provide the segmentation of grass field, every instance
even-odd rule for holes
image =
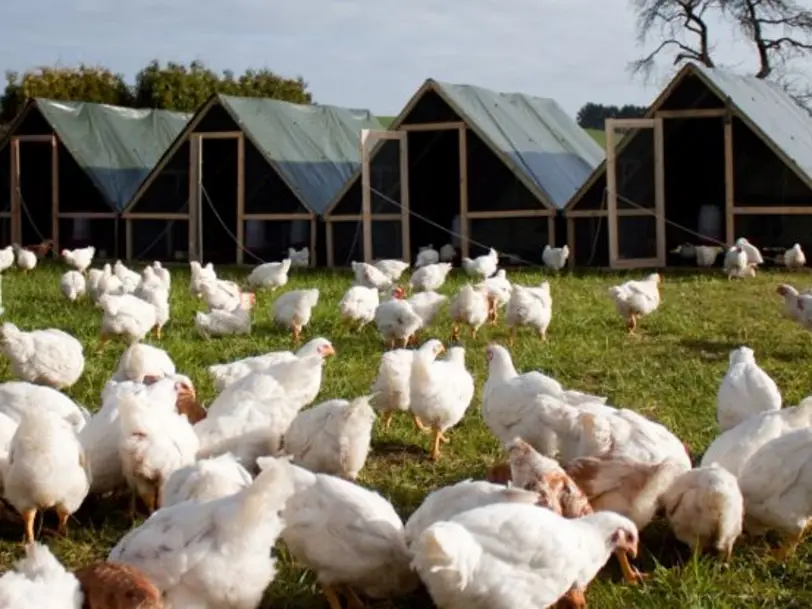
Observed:
[[[609,396],[610,404],[632,408],[667,425],[700,456],[715,434],[715,395],[726,369],[729,350],[745,343],[754,349],[761,365],[774,377],[789,404],[795,404],[812,389],[812,338],[792,322],[783,318],[774,286],[784,281],[808,285],[808,276],[766,272],[747,282],[729,282],[719,273],[665,275],[660,310],[642,321],[640,338],[628,337],[606,291],[626,276],[611,274],[550,277],[554,314],[546,345],[529,335],[521,336],[512,351],[518,370],[540,369],[570,387]],[[739,540],[732,563],[725,568],[710,556],[695,562],[662,523],[656,523],[643,533],[638,567],[653,574],[640,588],[621,583],[613,560],[589,589],[591,607],[606,609],[657,607],[724,608],[810,607],[812,570],[806,545],[785,565],[768,556],[763,542]],[[374,431],[373,449],[359,482],[388,497],[405,520],[430,490],[470,477],[480,478],[501,455],[497,442],[481,421],[479,393],[462,423],[452,431],[439,463],[428,460],[428,437],[417,432],[408,418],[395,419],[390,432]],[[26,277],[11,271],[3,282],[4,318],[26,329],[57,327],[75,334],[85,345],[87,359],[84,377],[68,392],[76,400],[95,410],[101,390],[124,346],[111,344],[100,354],[95,353],[101,312],[88,301],[70,305],[59,293],[58,279],[63,268],[49,265]],[[188,294],[188,273],[178,270],[173,272],[172,317],[162,341],[150,341],[169,351],[179,370],[191,376],[207,403],[214,397],[206,365],[291,346],[289,336],[269,324],[268,311],[272,296],[258,293],[254,335],[207,341],[197,337],[192,326],[193,312],[202,305]],[[353,333],[339,325],[336,304],[351,281],[347,273],[302,272],[293,276],[287,288],[319,287],[322,297],[304,339],[321,335],[333,340],[338,356],[327,361],[320,399],[363,395],[373,381],[383,346],[374,327]],[[84,506],[75,516],[68,538],[47,540],[57,556],[71,568],[102,559],[131,525],[123,504]],[[280,574],[270,588],[263,609],[311,609],[327,607],[310,574],[299,570],[283,550]],[[505,341],[504,327],[487,327],[476,340],[465,339],[468,365],[480,391],[486,378],[485,346],[491,341]],[[4,522],[0,536],[0,566],[7,569],[21,553],[22,530]],[[423,594],[373,606],[400,609],[432,606]],[[450,333],[450,323],[443,314],[428,334],[446,340]],[[507,272],[512,281],[539,282],[541,271]],[[455,275],[441,291],[450,295],[464,280]],[[0,362],[0,380],[12,379],[5,361]],[[241,278],[245,273],[223,270],[223,277]]]

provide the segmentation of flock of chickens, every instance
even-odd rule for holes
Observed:
[[[326,359],[337,354],[329,339],[315,337],[294,352],[273,352],[207,367],[219,393],[207,409],[199,405],[192,381],[178,371],[168,352],[140,341],[153,331],[157,338],[169,317],[170,271],[157,262],[137,274],[120,262],[91,270],[94,248],[61,252],[72,269],[61,278],[62,292],[72,301],[87,293],[102,311],[101,340],[119,336],[129,344],[101,394],[101,407],[93,415],[62,393],[84,373],[83,345],[59,329],[22,330],[10,322],[2,325],[2,350],[19,380],[0,384],[0,515],[25,531],[26,556],[0,579],[0,608],[31,609],[256,609],[276,573],[274,547],[280,538],[298,563],[314,572],[331,609],[364,607],[363,599],[397,598],[424,585],[437,606],[445,609],[584,608],[586,587],[614,554],[629,584],[645,577],[631,564],[639,549],[639,533],[662,512],[678,539],[696,550],[714,549],[727,561],[743,528],[753,535],[773,530],[786,536],[780,554],[787,558],[800,541],[812,511],[812,398],[783,409],[779,390],[745,346],[734,351],[717,397],[720,434],[694,468],[688,448],[667,428],[635,412],[607,404],[607,398],[569,389],[540,371],[517,372],[507,347],[488,345],[489,374],[482,390],[482,416],[509,458],[491,469],[485,481],[466,480],[431,492],[405,523],[387,499],[355,482],[367,459],[377,412],[386,427],[397,413],[410,414],[417,428],[431,435],[431,457],[439,460],[448,432],[466,416],[475,395],[475,380],[466,368],[465,349],[430,338],[414,349],[448,298],[437,293],[453,266],[431,247],[422,249],[407,283],[411,296],[397,283],[410,264],[399,260],[352,264],[355,281],[338,304],[343,320],[361,326],[374,322],[388,346],[368,395],[311,405],[319,394]],[[553,314],[549,283],[528,287],[508,281],[495,250],[461,264],[472,279],[447,304],[457,338],[460,325],[475,333],[485,322],[497,323],[501,308],[511,330],[529,325],[543,339]],[[151,516],[121,539],[105,561],[70,574],[34,535],[36,513],[53,509],[58,516],[59,534],[68,535],[68,518],[90,497],[105,502],[129,491],[134,515],[141,505]],[[217,276],[213,266],[191,262],[190,290],[208,306],[193,322],[205,338],[250,332],[255,294]],[[610,296],[633,333],[640,319],[658,309],[660,274],[609,288]],[[276,298],[270,314],[298,340],[319,301],[319,290],[292,290]],[[246,279],[249,286],[274,290],[286,285],[291,267],[308,266],[307,250],[255,268]],[[788,313],[801,321],[809,295],[781,285]],[[560,271],[569,255],[565,248],[547,248],[544,263]]]

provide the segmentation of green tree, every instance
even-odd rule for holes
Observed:
[[[83,65],[76,67],[39,67],[22,73],[6,72],[6,86],[0,101],[0,121],[7,122],[14,119],[29,98],[46,98],[64,101],[82,101],[127,106],[132,104],[132,94],[123,77],[103,67]]]
[[[137,75],[135,90],[135,106],[166,109],[191,112],[196,110],[214,93],[252,97],[266,97],[298,103],[309,103],[313,100],[307,89],[307,85],[301,78],[289,79],[282,77],[267,69],[257,70],[249,70],[237,78],[232,71],[226,71],[219,75],[201,62],[196,61],[187,66],[171,62],[163,66],[157,61],[153,61]]]

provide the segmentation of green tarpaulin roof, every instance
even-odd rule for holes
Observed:
[[[502,93],[476,86],[430,81],[458,114],[471,125],[477,127],[492,146],[504,153],[519,171],[525,174],[546,196],[547,202],[560,210],[603,160],[605,153],[589,134],[552,99],[535,97],[519,93]]]
[[[235,97],[221,95],[217,98],[271,165],[275,167],[307,208],[320,215],[350,177],[360,168],[360,134],[363,129],[384,130],[374,115],[367,110],[349,109],[320,105],[300,105],[271,99]]]
[[[119,211],[123,209],[139,186],[189,121],[192,115],[161,110],[124,108],[99,104],[35,99],[36,107],[52,127],[63,145],[93,182],[113,209]]]

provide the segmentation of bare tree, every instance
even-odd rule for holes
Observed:
[[[629,69],[634,74],[649,78],[658,58],[666,54],[672,54],[673,66],[691,60],[709,67],[716,67],[712,55],[713,43],[705,17],[714,13],[734,24],[755,47],[759,63],[755,78],[776,80],[802,103],[812,101],[812,90],[808,78],[792,72],[791,62],[801,57],[812,55],[812,10],[805,8],[796,0],[631,0],[637,16],[637,31],[639,44],[646,45],[652,37],[660,40],[659,45],[646,55],[630,64]]]

